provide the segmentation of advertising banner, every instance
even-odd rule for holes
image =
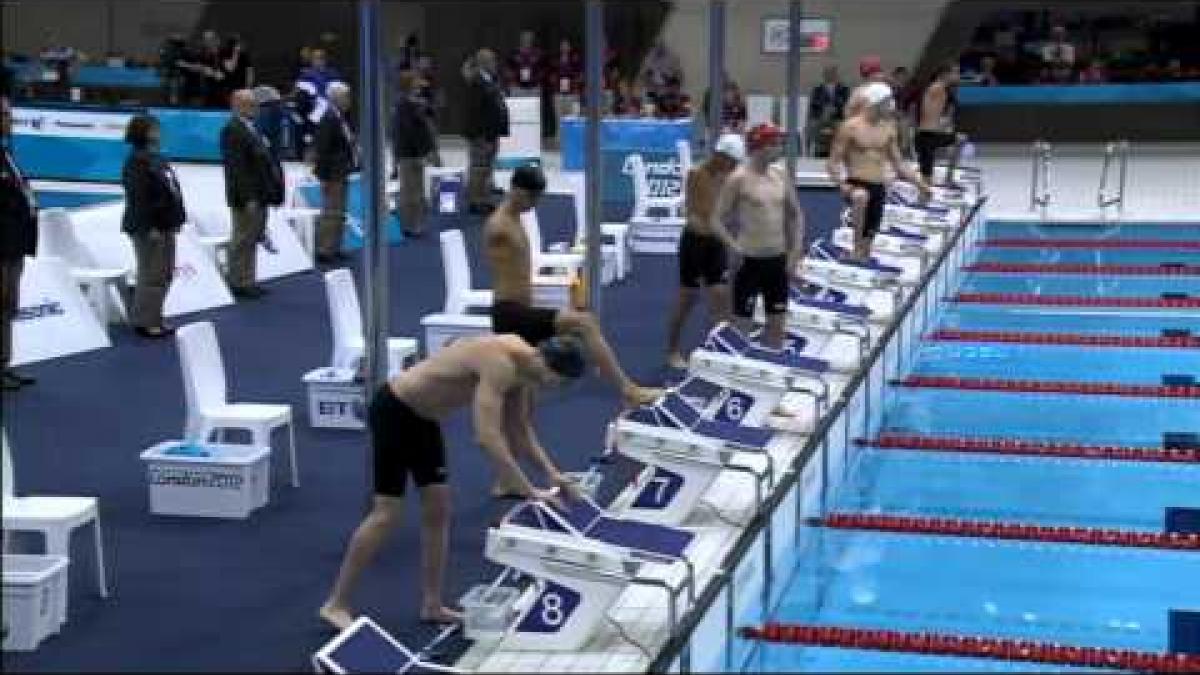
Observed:
[[[676,144],[678,140],[692,141],[693,126],[690,120],[606,119],[601,121],[601,172],[603,177],[602,202],[632,205],[633,197],[632,171],[629,160],[630,155],[641,154],[646,165],[652,195],[676,195],[682,188],[683,177]],[[564,118],[561,123],[562,158],[564,171],[582,171],[585,163],[585,121],[580,118]]]
[[[70,274],[68,265],[59,258],[47,257],[26,258],[20,286],[19,303],[13,326],[13,365],[21,365],[103,348],[110,346],[108,335]]]

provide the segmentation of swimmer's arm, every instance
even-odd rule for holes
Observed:
[[[836,186],[840,186],[844,180],[842,169],[845,163],[845,155],[847,143],[847,137],[846,130],[849,123],[842,123],[838,128],[831,143],[830,151],[826,163],[827,173],[832,181]]]
[[[685,210],[688,218],[694,222],[703,225],[708,224],[713,213],[704,211],[710,202],[706,199],[701,199],[697,192],[698,174],[698,169],[694,168],[687,174],[685,194]]]
[[[510,443],[514,450],[522,451],[532,458],[551,480],[561,476],[561,472],[551,459],[538,438],[532,422],[533,392],[526,388],[516,391],[512,391],[508,395],[505,417]]]
[[[903,157],[900,152],[898,142],[896,137],[893,133],[887,145],[887,152],[889,160],[897,174],[906,180],[916,185],[924,193],[930,189],[921,175],[914,170]]]
[[[505,393],[512,388],[516,380],[515,368],[511,363],[497,364],[490,363],[481,369],[479,382],[476,389],[474,408],[474,424],[477,440],[497,466],[502,484],[518,486],[525,495],[531,497],[536,494],[535,489],[514,459],[505,434]]]
[[[735,209],[740,191],[740,174],[736,173],[728,177],[722,186],[718,198],[716,208],[711,221],[714,234],[732,251],[738,251],[737,243],[728,230],[725,224],[729,219]]]
[[[792,181],[787,181],[785,185],[785,194],[784,233],[787,250],[794,254],[803,241],[803,233],[805,225],[804,213],[800,206],[796,189]]]

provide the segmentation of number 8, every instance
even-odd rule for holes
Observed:
[[[562,608],[562,598],[556,593],[548,593],[542,597],[542,605],[541,618],[544,623],[550,626],[558,626],[562,624],[564,619]]]
[[[742,406],[742,402],[738,397],[730,396],[726,405],[726,411],[730,418],[734,420],[739,420],[743,417],[744,411]]]

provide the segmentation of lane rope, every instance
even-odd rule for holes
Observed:
[[[963,267],[969,272],[1018,274],[1060,274],[1153,276],[1193,276],[1200,275],[1200,265],[1167,264],[1161,265],[1132,265],[1110,264],[1106,265],[1059,263],[1010,263],[984,262]]]
[[[936,452],[954,452],[1086,459],[1194,464],[1200,464],[1200,448],[1165,448],[1101,445],[1060,442],[1048,442],[1011,438],[955,436],[933,436],[918,434],[894,433],[885,432],[872,439],[858,439],[856,444],[882,449],[897,449]]]
[[[1187,251],[1200,251],[1200,241],[1192,240],[1178,240],[1118,239],[1101,240],[1087,239],[1049,239],[1027,238],[997,238],[983,241],[981,245],[985,247],[1010,248],[1087,249],[1157,249]]]
[[[929,388],[1022,393],[1036,393],[1102,395],[1161,398],[1200,398],[1200,385],[1158,385],[1103,382],[1093,382],[973,378],[949,376],[930,376],[912,375],[896,382],[900,386],[919,388]]]
[[[1046,333],[1005,331],[939,329],[929,334],[928,339],[938,341],[993,342],[1016,344],[1091,346],[1142,348],[1200,348],[1200,336],[1134,336],[1110,334],[1064,333]]]
[[[953,302],[1013,305],[1068,306],[1083,307],[1138,308],[1200,308],[1200,297],[1140,297],[1053,295],[1030,293],[1000,293],[979,292],[975,293],[958,293],[952,297]]]
[[[854,628],[790,623],[769,622],[760,627],[748,626],[738,629],[739,636],[745,639],[776,643],[931,655],[969,657],[1045,664],[1118,669],[1149,673],[1186,673],[1200,671],[1200,655],[1182,653],[1156,652],[1068,645],[1051,642],[925,632]]]

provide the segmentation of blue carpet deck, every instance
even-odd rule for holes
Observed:
[[[310,655],[332,635],[316,616],[338,566],[346,541],[365,509],[369,493],[367,436],[362,432],[310,429],[301,374],[328,361],[331,339],[323,284],[319,274],[309,273],[270,283],[267,299],[187,317],[186,321],[211,320],[217,326],[233,400],[291,403],[295,412],[301,488],[287,485],[284,437],[276,436],[270,503],[243,522],[150,516],[144,469],[137,455],[150,444],[179,436],[185,419],[182,383],[174,340],[147,343],[115,327],[113,348],[27,367],[39,384],[3,399],[3,422],[9,429],[19,494],[95,495],[100,501],[112,597],[102,601],[95,593],[89,532],[77,531],[72,543],[69,619],[62,632],[30,654],[3,653],[4,671],[311,671]],[[675,258],[638,256],[630,280],[604,289],[603,327],[633,378],[659,384],[671,374],[662,364],[666,316],[676,288]],[[483,530],[511,504],[488,499],[491,467],[474,442],[466,416],[460,413],[445,424],[455,510],[446,598],[452,603],[473,584],[491,579],[497,570],[482,559]],[[437,228],[463,227],[479,287],[490,286],[478,261],[479,219],[434,218],[429,236],[392,248],[390,320],[394,335],[419,336],[419,317],[442,306],[443,288]],[[538,411],[538,429],[546,447],[566,470],[581,470],[601,448],[604,427],[617,410],[616,398],[605,384],[593,378],[565,390],[544,395]],[[357,607],[410,644],[424,644],[434,632],[417,624],[415,514],[411,514],[365,577],[357,595]],[[547,241],[565,240],[574,216],[567,198],[548,196],[539,209]],[[834,219],[836,196],[804,192],[811,232],[827,229]],[[695,344],[703,320],[694,314],[688,335]]]

